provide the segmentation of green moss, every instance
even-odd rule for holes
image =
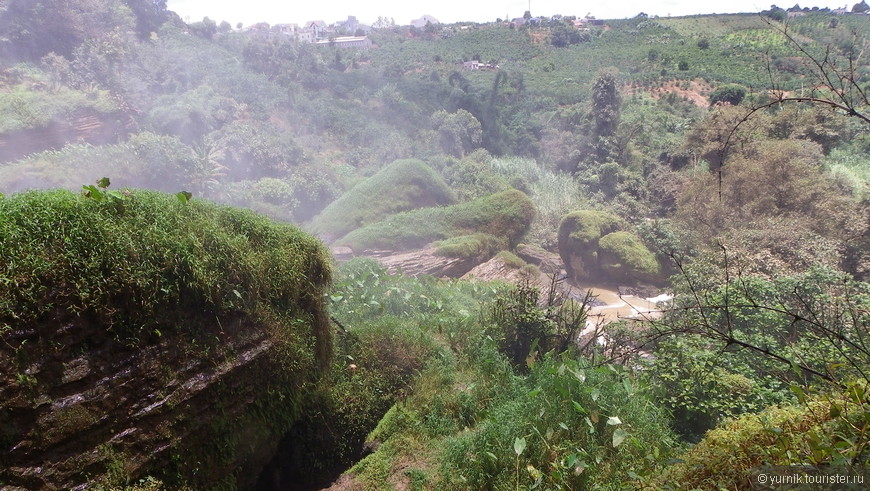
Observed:
[[[611,233],[621,228],[623,224],[622,220],[618,217],[610,213],[591,210],[582,210],[570,213],[562,218],[559,228],[559,238],[560,244],[567,239],[577,242],[581,246],[591,247],[597,245],[598,239],[604,235]]]
[[[89,313],[100,319],[105,328],[136,338],[144,338],[158,331],[165,335],[183,325],[190,330],[212,325],[216,318],[228,320],[242,313],[264,321],[282,313],[298,310],[319,316],[319,293],[329,283],[331,275],[328,256],[322,244],[293,226],[276,224],[251,212],[216,205],[199,200],[182,203],[174,196],[148,191],[123,192],[123,199],[99,202],[67,191],[24,192],[0,200],[0,256],[16,260],[0,263],[0,324],[14,327],[55,318],[58,311],[73,315]],[[204,309],[213,315],[199,315]],[[327,329],[320,333],[328,338]]]
[[[654,254],[646,248],[638,236],[628,232],[621,231],[608,234],[599,239],[599,257],[603,270],[613,278],[648,278],[658,274],[659,266]]]
[[[598,254],[599,240],[602,236],[615,232],[623,227],[623,221],[615,215],[605,212],[590,210],[580,210],[568,214],[563,217],[560,223],[558,235],[558,246],[560,255],[569,275],[580,281],[587,281],[590,276],[594,277],[601,274],[601,268]]]
[[[422,161],[410,159],[395,161],[370,178],[354,187],[323,210],[312,222],[312,229],[315,233],[330,237],[340,237],[355,229],[374,223],[392,214],[419,208],[449,204],[455,202],[455,197],[443,179]]]
[[[497,237],[483,233],[476,233],[469,235],[459,236],[436,242],[432,245],[436,248],[436,255],[447,257],[472,258],[480,258],[485,259],[490,257],[496,252],[507,247],[507,241],[503,238]]]
[[[359,250],[371,248],[405,249],[421,247],[433,241],[477,233],[484,233],[507,241],[511,244],[516,243],[527,231],[535,214],[534,206],[526,195],[516,190],[508,190],[469,202],[446,207],[420,209],[395,215],[381,222],[356,230],[337,242]]]
[[[75,404],[48,413],[37,422],[38,433],[40,444],[48,446],[54,444],[84,428],[87,428],[99,421],[97,415],[80,404]]]

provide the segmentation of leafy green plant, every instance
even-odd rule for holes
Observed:
[[[675,464],[666,468],[650,482],[650,489],[722,488],[738,487],[757,479],[757,472],[764,472],[765,466],[809,466],[809,472],[823,472],[826,467],[833,466],[860,472],[861,464],[867,455],[868,400],[866,386],[862,383],[849,383],[844,389],[808,394],[795,386],[798,402],[780,407],[771,407],[758,414],[747,414],[707,433],[702,441],[681,456]]]

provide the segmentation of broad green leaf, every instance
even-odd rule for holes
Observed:
[[[104,193],[93,185],[83,185],[81,194],[85,197],[93,199],[98,202],[102,202],[104,198]]]
[[[110,185],[110,179],[107,177],[102,177],[102,178],[96,181],[98,187],[104,189],[108,188]]]
[[[615,448],[619,446],[630,434],[621,428],[617,428],[614,432],[612,439],[612,446]]]
[[[125,195],[118,191],[106,191],[105,194],[115,202],[127,200]]]
[[[514,449],[517,456],[520,456],[524,451],[526,447],[526,439],[523,437],[517,437],[515,440],[514,445]]]
[[[182,191],[175,194],[176,198],[182,203],[186,203],[192,199],[192,193],[186,191]]]

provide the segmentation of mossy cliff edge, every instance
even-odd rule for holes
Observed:
[[[0,199],[0,371],[0,483],[15,489],[71,489],[94,482],[121,486],[148,474],[175,488],[248,487],[273,454],[282,435],[306,410],[306,402],[330,357],[331,340],[322,298],[331,277],[328,254],[320,242],[291,226],[276,224],[249,212],[154,192],[93,190],[89,198],[64,191],[24,193]]]

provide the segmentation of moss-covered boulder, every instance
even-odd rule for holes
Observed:
[[[451,204],[455,202],[454,194],[442,178],[421,160],[407,159],[393,162],[368,179],[358,184],[324,209],[312,222],[311,227],[312,231],[330,242],[356,229],[379,221],[390,215],[414,209]]]
[[[616,281],[653,281],[657,278],[659,271],[659,265],[655,256],[643,243],[639,237],[629,232],[619,231],[605,235],[599,239],[599,245],[598,255],[602,272],[609,278]]]
[[[514,189],[510,189],[468,202],[446,207],[434,207],[410,211],[394,215],[378,223],[355,230],[335,243],[349,246],[355,250],[376,249],[404,250],[422,247],[430,242],[479,233],[505,241],[510,245],[515,245],[528,230],[535,215],[534,203],[523,193]]]
[[[610,213],[591,210],[579,210],[566,215],[561,219],[558,235],[558,246],[560,255],[567,271],[568,275],[578,281],[587,281],[601,279],[602,271],[599,255],[599,240],[604,236],[620,230],[624,227],[623,221],[618,217]]]
[[[322,297],[331,277],[329,256],[321,242],[291,226],[277,224],[252,212],[146,191],[107,192],[92,188],[89,198],[65,191],[29,192],[0,199],[0,372],[0,483],[19,489],[74,489],[93,482],[111,488],[151,474],[171,488],[251,487],[258,472],[271,457],[282,435],[307,411],[306,401],[322,370],[328,367],[332,342]]]

